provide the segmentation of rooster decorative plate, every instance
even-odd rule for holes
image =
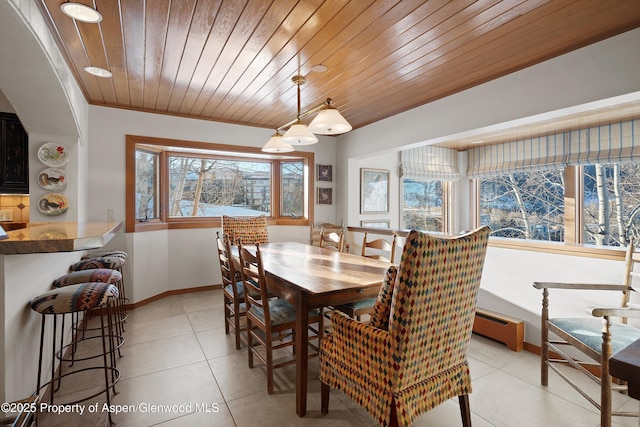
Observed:
[[[67,211],[68,207],[68,202],[67,198],[63,194],[55,193],[50,193],[41,197],[38,203],[38,209],[41,213],[45,215],[52,216],[59,215]]]
[[[40,147],[37,154],[40,161],[47,166],[52,167],[58,167],[66,165],[70,159],[70,155],[68,149],[64,145],[52,143],[46,143]]]
[[[61,169],[57,168],[48,168],[41,171],[38,177],[38,182],[41,188],[45,190],[52,191],[60,191],[66,189],[67,181],[65,171]]]

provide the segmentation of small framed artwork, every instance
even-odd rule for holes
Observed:
[[[318,195],[317,194],[318,200],[318,204],[326,204],[331,205],[332,203],[332,188],[319,188],[317,189]]]
[[[384,228],[386,229],[390,227],[390,221],[388,220],[362,220],[361,223],[361,227],[372,228]]]
[[[317,167],[317,176],[318,181],[331,182],[332,182],[332,165],[322,165],[318,164]]]
[[[374,213],[389,213],[389,180],[390,172],[389,170],[361,168],[361,179],[360,183],[361,199],[361,214]]]

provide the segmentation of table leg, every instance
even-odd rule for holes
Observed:
[[[306,415],[307,391],[308,348],[308,302],[306,297],[302,291],[296,297],[296,305],[297,309],[296,320],[296,411],[300,418]]]

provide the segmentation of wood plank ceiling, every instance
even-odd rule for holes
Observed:
[[[355,129],[640,26],[640,0],[244,0],[77,0],[98,9],[104,17],[100,24],[77,23],[60,11],[61,0],[35,0],[58,41],[85,96],[90,104],[184,116],[274,129],[296,117],[297,104],[296,88],[290,79],[298,73],[308,77],[301,89],[302,111],[330,98]],[[90,64],[111,70],[113,78],[96,78],[82,69]],[[327,72],[311,72],[312,65],[326,65]]]

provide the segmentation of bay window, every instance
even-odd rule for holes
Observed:
[[[265,154],[258,148],[244,147],[162,139],[127,135],[127,231],[167,228],[186,228],[220,226],[221,215],[244,216],[266,215],[271,224],[310,225],[312,216],[312,209],[310,185],[313,181],[313,153],[299,152],[283,154]]]

